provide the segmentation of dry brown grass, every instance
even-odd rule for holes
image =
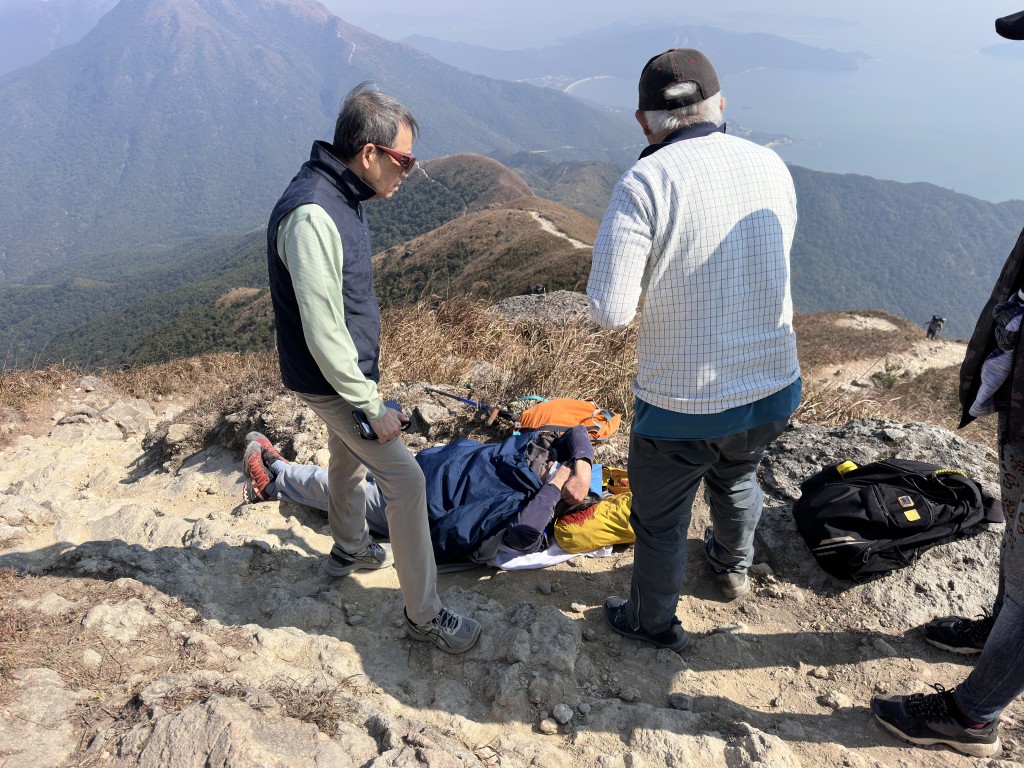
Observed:
[[[804,386],[801,402],[793,418],[803,423],[830,426],[843,424],[855,419],[876,418],[889,418],[886,401],[879,401],[874,392],[867,393],[851,391],[839,391],[835,387],[807,382]]]
[[[0,376],[0,408],[24,408],[26,404],[39,398],[54,394],[73,385],[84,374],[81,369],[59,364],[55,364],[43,369],[27,371],[4,371]]]
[[[402,383],[423,382],[437,385],[472,386],[472,399],[508,406],[524,394],[589,399],[624,415],[624,427],[631,421],[633,398],[629,385],[636,369],[636,323],[621,331],[604,331],[583,320],[552,324],[509,320],[492,314],[486,301],[460,298],[385,311],[382,332],[382,389],[386,394]],[[240,405],[267,401],[282,389],[275,353],[220,353],[143,367],[97,373],[113,387],[132,396],[151,400],[174,395],[194,403],[176,420],[196,426],[194,439],[179,449],[189,453],[212,441],[222,426],[224,415],[239,410]],[[804,399],[795,417],[805,423],[834,425],[858,418],[892,418],[905,421],[928,421],[955,430],[959,416],[956,370],[933,371],[904,383],[894,377],[888,386],[841,392],[834,386],[805,383]],[[903,319],[879,310],[796,315],[799,356],[804,370],[877,357],[883,377],[885,356],[907,350],[921,335],[920,329]],[[11,413],[30,411],[32,404],[76,385],[84,370],[57,365],[42,370],[0,373],[0,411],[11,421]],[[992,425],[984,420],[959,433],[968,439],[993,445]],[[888,330],[870,327],[851,328],[848,321],[856,316],[890,325]],[[489,373],[479,374],[480,362],[490,365]]]
[[[795,417],[802,422],[832,426],[863,418],[889,418],[904,421],[927,421],[954,431],[958,425],[960,408],[957,397],[958,371],[956,367],[931,371],[904,382],[887,364],[887,357],[908,351],[921,337],[921,330],[907,320],[879,310],[861,310],[856,312],[831,312],[796,316],[793,321],[797,332],[799,361],[805,371],[842,365],[855,360],[877,361],[867,375],[876,385],[872,387],[845,389],[842,379],[821,383],[805,380],[803,399]],[[989,444],[983,426],[963,436]]]
[[[18,434],[39,434],[50,428],[54,400],[75,389],[84,375],[95,375],[118,391],[133,397],[156,401],[172,395],[194,403],[184,418],[201,426],[200,437],[212,430],[226,411],[226,404],[239,397],[261,397],[280,388],[280,377],[275,353],[264,352],[240,354],[226,352],[176,360],[161,364],[112,370],[91,370],[60,364],[33,371],[5,371],[0,374],[0,446],[5,445]]]
[[[109,384],[135,397],[150,399],[157,396],[175,395],[204,395],[226,390],[256,391],[277,388],[280,384],[276,356],[271,353],[232,353],[226,352],[182,359],[156,365],[125,369],[102,374]]]
[[[909,381],[901,382],[892,388],[889,393],[892,397],[888,417],[904,421],[920,421],[936,424],[956,433],[965,439],[997,449],[995,416],[988,416],[977,419],[963,429],[959,429],[961,410],[958,397],[959,387],[959,366],[927,371]]]
[[[155,365],[113,370],[91,370],[58,363],[39,370],[0,372],[0,407],[23,408],[29,403],[75,387],[84,375],[95,375],[120,391],[134,397],[150,399],[171,395],[200,395],[227,388],[241,387],[249,389],[279,385],[276,356],[271,353],[251,353],[243,354],[226,352],[176,360]]]
[[[382,379],[387,382],[412,381],[459,385],[470,383],[471,368],[483,360],[499,372],[495,378],[482,380],[472,397],[492,403],[507,403],[528,394],[550,397],[569,397],[592,400],[621,414],[632,413],[630,382],[636,366],[636,326],[619,332],[603,331],[584,321],[549,326],[507,320],[489,313],[486,302],[456,299],[434,306],[420,304],[386,313],[382,337]]]

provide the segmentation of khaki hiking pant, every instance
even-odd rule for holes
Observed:
[[[328,521],[335,544],[344,552],[354,554],[366,548],[371,541],[366,521],[365,479],[368,468],[382,493],[386,504],[385,512],[398,579],[409,619],[418,624],[430,622],[442,608],[437,592],[437,578],[427,514],[424,476],[413,455],[399,438],[384,443],[360,438],[356,433],[352,413],[354,407],[340,397],[296,393],[324,421],[328,430],[329,465],[328,470]]]

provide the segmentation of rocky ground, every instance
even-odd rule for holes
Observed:
[[[272,395],[227,417],[198,452],[185,451],[191,426],[178,420],[184,403],[132,400],[89,377],[57,400],[36,403],[43,425],[9,419],[0,428],[19,436],[0,453],[0,761],[4,768],[54,766],[537,766],[631,768],[643,766],[1006,766],[1024,763],[1024,741],[1012,720],[1003,724],[1004,753],[997,760],[974,760],[943,749],[913,749],[875,724],[867,705],[878,692],[929,692],[932,682],[952,687],[968,673],[971,660],[942,653],[921,641],[919,625],[936,614],[978,614],[993,596],[1000,528],[931,550],[912,566],[864,586],[841,583],[819,571],[796,533],[790,510],[801,480],[828,462],[900,456],[961,468],[997,489],[994,453],[931,425],[862,420],[834,429],[795,424],[771,449],[762,470],[766,499],[752,594],[730,603],[719,594],[699,551],[707,510],[699,503],[692,524],[688,585],[677,612],[694,641],[682,655],[629,642],[604,626],[603,599],[627,591],[633,551],[621,546],[608,559],[579,558],[544,571],[506,572],[484,568],[439,576],[443,601],[484,624],[484,638],[469,654],[453,657],[406,638],[394,571],[363,572],[335,581],[321,571],[321,557],[331,547],[324,515],[282,503],[241,504],[241,435],[253,427],[267,432],[291,459],[322,461],[320,426],[290,397]],[[455,413],[413,384],[399,398],[417,413],[417,433],[406,437],[414,449],[430,443]],[[607,465],[623,464],[623,435],[597,453]]]

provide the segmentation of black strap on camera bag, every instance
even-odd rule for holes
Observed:
[[[801,498],[792,506],[797,529],[820,566],[835,577],[860,583],[866,582],[908,565],[921,553],[933,546],[960,536],[976,534],[990,523],[1002,521],[1001,504],[965,473],[921,462],[893,458],[860,466],[849,460],[827,466],[801,483]]]

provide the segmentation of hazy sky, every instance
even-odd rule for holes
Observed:
[[[599,27],[661,19],[676,23],[705,23],[731,31],[771,33],[816,46],[867,53],[872,58],[855,76],[787,73],[784,79],[758,72],[723,82],[723,91],[733,108],[725,116],[747,128],[792,136],[798,142],[779,150],[785,160],[819,170],[858,173],[901,181],[926,181],[989,200],[1024,199],[1024,180],[1018,147],[1024,124],[1024,42],[1007,42],[994,33],[994,19],[1024,9],[1024,0],[929,0],[860,0],[843,4],[806,0],[717,0],[705,3],[647,0],[630,16],[622,0],[517,0],[505,3],[482,3],[477,0],[396,0],[375,4],[358,4],[342,0],[320,0],[341,18],[394,41],[416,34],[504,49],[541,46]],[[979,52],[991,46],[1002,46],[1017,58],[994,57]]]
[[[821,35],[837,42],[847,40],[854,49],[877,42],[899,42],[908,46],[962,45],[971,48],[999,42],[993,30],[994,19],[1022,9],[1024,0],[930,0],[926,3],[903,0],[862,0],[850,3],[825,3],[809,0],[715,0],[703,3],[650,0],[631,8],[619,0],[517,0],[505,3],[483,3],[471,0],[396,0],[375,4],[358,4],[343,0],[322,0],[336,15],[394,40],[419,30],[423,34],[503,48],[543,45],[585,29],[621,22],[663,17],[675,20],[706,20],[737,31],[761,31],[783,34],[796,18],[821,19]]]

